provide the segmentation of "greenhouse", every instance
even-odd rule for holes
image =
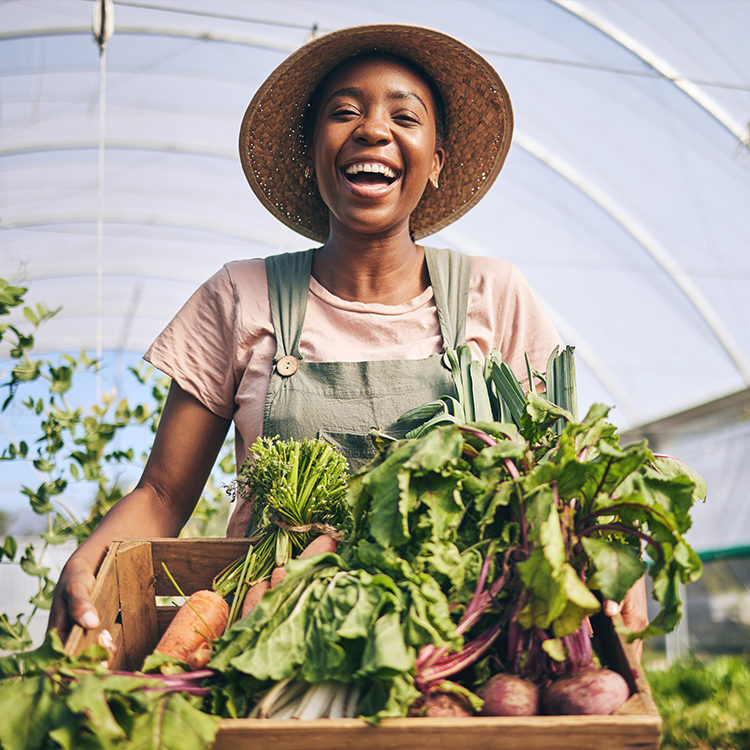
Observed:
[[[528,281],[566,344],[575,348],[579,411],[604,402],[625,443],[647,437],[653,450],[678,457],[707,480],[708,500],[695,508],[688,540],[706,564],[704,578],[687,591],[687,615],[666,651],[748,652],[750,643],[750,284],[750,4],[741,0],[524,0],[310,1],[175,0],[92,2],[85,0],[4,0],[0,10],[0,278],[25,291],[24,305],[59,310],[34,333],[33,356],[63,366],[85,352],[102,367],[78,378],[67,398],[83,407],[106,399],[153,406],[151,385],[132,376],[146,350],[199,285],[229,261],[309,248],[312,242],[271,217],[249,188],[240,165],[237,144],[240,123],[253,94],[274,68],[309,39],[346,26],[379,22],[421,24],[460,38],[493,63],[510,93],[516,127],[505,167],[483,200],[464,217],[425,240],[429,245],[511,261]],[[1,463],[0,507],[3,532],[29,539],[45,530],[21,488],[39,486],[41,472],[26,460]],[[38,439],[38,421],[20,400],[41,398],[40,384],[22,384],[0,417],[2,448]],[[97,486],[71,480],[66,500],[72,513],[84,518]],[[152,435],[145,427],[117,440],[112,449],[148,451]],[[17,306],[2,320],[28,335],[35,321]],[[123,462],[117,481],[124,491],[138,480],[138,462]],[[4,340],[0,352],[4,384],[10,379],[12,341]],[[66,547],[50,551],[49,566],[64,562]]]

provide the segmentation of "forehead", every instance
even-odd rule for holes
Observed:
[[[331,71],[321,83],[320,88],[321,100],[324,102],[340,88],[356,88],[367,89],[377,86],[394,90],[406,90],[419,94],[427,106],[435,107],[429,80],[426,74],[404,59],[391,55],[376,53],[366,53],[346,60]]]

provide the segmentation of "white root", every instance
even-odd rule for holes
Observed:
[[[277,718],[277,714],[285,709],[289,704],[293,703],[297,704],[302,698],[304,693],[310,686],[308,683],[302,681],[293,683],[286,688],[283,693],[276,701],[268,713],[268,718]]]
[[[292,678],[290,677],[280,681],[270,689],[259,703],[257,707],[257,717],[262,719],[266,718],[277,700],[281,695]]]
[[[279,708],[276,712],[269,715],[269,719],[280,720],[292,719],[299,709],[304,697],[303,695],[299,695],[296,699],[292,700],[286,704],[283,708]]]
[[[294,718],[301,720],[311,720],[326,717],[334,692],[334,683],[329,681],[313,685],[306,693],[301,706]]]
[[[354,718],[357,711],[361,686],[355,683],[351,687],[348,693],[345,708],[345,716],[348,718]]]
[[[343,683],[337,683],[329,711],[329,718],[334,719],[344,718],[345,714],[346,701],[349,690],[349,686]]]

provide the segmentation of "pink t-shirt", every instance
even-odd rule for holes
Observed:
[[[263,258],[228,263],[196,291],[143,356],[216,414],[234,420],[237,466],[246,460],[249,447],[262,432],[265,400],[276,348]],[[303,356],[311,362],[422,359],[442,349],[442,339],[431,286],[413,300],[397,306],[344,301],[329,292],[311,277],[306,316],[300,346]],[[543,372],[550,352],[563,343],[541,305],[516,267],[507,261],[477,256],[472,257],[466,335],[475,358],[483,359],[495,347],[520,379],[526,380],[525,353],[533,369]]]

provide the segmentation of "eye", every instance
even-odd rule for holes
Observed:
[[[400,112],[395,114],[393,119],[398,122],[405,125],[417,125],[421,122],[419,118],[414,114],[410,112]]]
[[[356,108],[350,105],[341,105],[333,108],[330,114],[331,117],[340,119],[356,117],[359,113]]]

